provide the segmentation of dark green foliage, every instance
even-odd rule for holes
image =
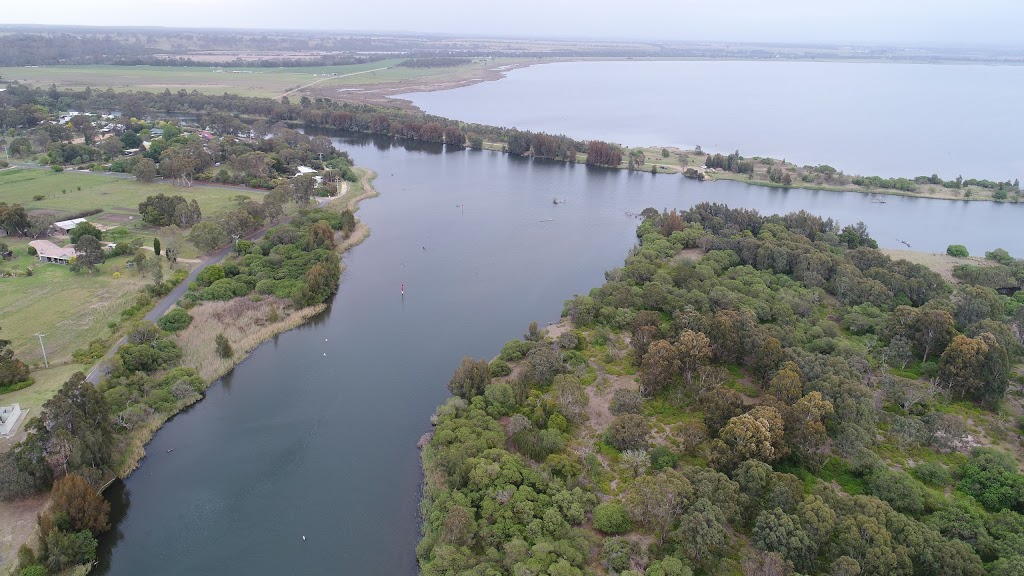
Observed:
[[[154,252],[156,256],[160,256],[161,252],[161,244],[159,238],[154,237],[153,242],[153,246]]]
[[[509,362],[513,361],[517,361],[523,358],[533,347],[533,343],[521,340],[511,340],[504,345],[499,356],[501,360]]]
[[[200,221],[202,215],[198,204],[194,198],[191,203],[181,196],[167,196],[161,193],[154,196],[150,196],[144,201],[139,204],[139,212],[146,223],[156,226],[168,226],[173,224],[183,228],[190,227]]]
[[[606,534],[620,534],[630,531],[632,526],[627,512],[621,502],[615,500],[611,500],[600,504],[594,509],[594,527],[598,530]]]
[[[871,494],[890,504],[896,511],[917,515],[922,513],[925,508],[925,495],[923,487],[906,472],[883,469],[877,471],[868,478],[868,488]]]
[[[952,478],[948,470],[943,466],[935,462],[923,462],[912,469],[913,475],[922,482],[929,485],[937,487],[944,487],[948,485]]]
[[[549,480],[525,463],[522,458],[504,450],[505,434],[500,425],[482,409],[483,398],[478,397],[471,403],[456,397],[438,409],[435,432],[423,453],[424,466],[429,472],[425,495],[431,505],[424,507],[424,536],[417,549],[422,574],[430,576],[472,569],[485,573],[529,573],[578,574],[587,564],[590,546],[584,533],[578,528],[595,502],[593,495],[579,488],[567,489],[561,481]],[[486,554],[488,548],[500,550],[501,554]]]
[[[947,255],[959,258],[965,258],[969,257],[969,253],[966,247],[962,245],[952,244],[947,247],[946,252]]]
[[[645,448],[647,444],[647,438],[650,433],[650,425],[645,417],[637,414],[625,414],[615,418],[605,433],[608,443],[621,451]]]
[[[90,235],[98,240],[102,240],[102,232],[94,225],[88,222],[81,222],[69,231],[69,239],[71,244],[78,244],[82,235]]]
[[[25,363],[15,357],[12,349],[10,341],[0,339],[0,386],[10,386],[29,380],[29,368]]]
[[[12,486],[4,485],[2,496],[8,498],[24,496],[34,490],[48,489],[54,477],[61,477],[69,473],[79,474],[92,484],[98,485],[110,477],[114,442],[110,408],[102,394],[91,384],[87,382],[82,372],[76,372],[42,407],[38,415],[26,424],[27,438],[3,456],[4,464],[13,464],[14,470],[5,471]]]
[[[233,356],[233,350],[226,336],[222,333],[215,336],[215,341],[216,351],[219,357],[224,358],[229,358]]]
[[[508,363],[500,358],[497,358],[489,364],[490,376],[494,378],[502,377],[510,375],[512,370]]]
[[[460,396],[468,400],[483,393],[485,388],[490,383],[490,368],[486,360],[474,360],[465,356],[449,382],[448,389],[453,395]]]
[[[118,349],[117,354],[122,364],[122,370],[128,373],[138,371],[149,373],[170,367],[182,358],[182,352],[179,346],[173,341],[167,338],[161,337],[152,341],[139,344],[126,343]]]
[[[426,528],[418,553],[423,574],[540,574],[587,568],[573,553],[537,558],[536,538],[550,522],[527,515],[502,524],[503,541],[483,537],[513,503],[486,508],[473,498],[485,486],[509,500],[535,475],[605,499],[594,511],[590,570],[629,573],[645,566],[648,576],[688,572],[680,557],[707,573],[966,575],[982,576],[985,562],[1005,572],[1016,567],[1009,559],[1024,555],[1024,517],[1018,518],[1023,490],[1015,462],[976,454],[957,471],[955,490],[944,466],[927,458],[927,449],[948,452],[962,449],[968,430],[964,418],[950,408],[946,392],[994,405],[1007,390],[1010,363],[1019,352],[1018,325],[1004,322],[1021,308],[1018,302],[963,283],[955,294],[938,275],[919,265],[893,260],[876,249],[863,226],[841,226],[806,213],[764,217],[752,211],[702,203],[685,212],[646,210],[637,234],[641,242],[621,268],[607,272],[605,285],[566,302],[565,312],[587,336],[589,347],[577,351],[570,340],[546,341],[537,330],[503,348],[502,362],[522,361],[516,382],[486,386],[482,397],[455,398],[437,411],[438,428],[424,455]],[[615,418],[601,437],[584,436],[592,400],[606,394],[603,369],[609,375],[634,374],[650,398],[644,400],[633,386],[617,387],[608,406]],[[655,540],[646,550],[610,536],[629,532]],[[521,477],[503,475],[506,454],[525,467]],[[699,260],[678,257],[682,249],[703,247]],[[706,462],[732,475],[690,464]],[[566,527],[551,517],[554,535]]]
[[[45,538],[46,553],[46,568],[50,571],[56,573],[73,566],[92,563],[96,557],[96,550],[98,543],[91,533],[87,530],[76,532],[68,532],[55,528],[48,533]]]
[[[990,448],[976,448],[971,454],[969,460],[957,471],[958,489],[972,496],[988,509],[995,511],[1006,509],[1024,511],[1024,476],[1018,470],[1017,463],[1009,453]]]
[[[193,318],[188,312],[180,308],[174,308],[169,312],[158,320],[157,325],[163,330],[170,332],[177,332],[188,327]]]
[[[680,458],[670,449],[663,445],[659,444],[652,449],[649,453],[652,470],[659,470],[667,468],[674,468]]]

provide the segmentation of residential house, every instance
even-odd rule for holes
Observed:
[[[36,250],[38,260],[42,262],[64,264],[70,264],[71,260],[76,257],[77,253],[72,245],[61,247],[47,240],[33,240],[28,244]]]

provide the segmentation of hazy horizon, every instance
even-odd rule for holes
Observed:
[[[673,42],[738,42],[792,44],[843,44],[1008,47],[1024,47],[1024,42],[1017,33],[1017,24],[1024,20],[1024,4],[1010,0],[983,0],[969,4],[954,0],[868,0],[824,3],[816,0],[791,0],[769,4],[756,0],[727,0],[713,4],[703,0],[649,0],[642,11],[625,12],[621,3],[610,0],[591,0],[582,11],[579,3],[566,0],[523,0],[513,5],[482,5],[461,0],[437,0],[429,3],[395,0],[383,4],[338,6],[319,0],[292,0],[286,12],[273,0],[150,0],[147,4],[128,0],[93,0],[86,11],[78,0],[50,0],[45,11],[22,3],[5,7],[2,24],[85,26],[279,30],[348,33],[373,33],[581,40]]]

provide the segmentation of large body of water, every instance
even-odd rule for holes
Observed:
[[[821,62],[623,61],[546,64],[512,71],[504,79],[452,90],[402,95],[427,112],[471,122],[565,134],[578,139],[600,139],[632,146],[701,146],[708,151],[784,158],[800,164],[829,164],[850,173],[911,177],[936,173],[949,180],[958,177],[997,180],[1024,178],[1024,156],[1021,151],[1024,117],[1019,105],[1024,98],[1024,67]]]
[[[708,199],[772,213],[805,209],[849,223],[864,220],[882,245],[899,247],[898,237],[923,250],[941,250],[951,242],[967,244],[973,254],[1002,246],[1016,253],[1024,252],[1024,240],[1014,232],[1024,216],[1023,205],[939,201],[893,197],[883,206],[860,194],[768,189],[729,181],[701,183],[678,176],[644,174],[521,158],[488,151],[444,150],[438,145],[396,145],[390,139],[349,136],[334,140],[361,165],[378,171],[379,198],[365,202],[358,215],[373,229],[370,237],[347,256],[340,291],[331,308],[315,321],[267,342],[210,390],[205,400],[171,420],[154,438],[138,471],[109,491],[114,503],[114,529],[102,540],[100,575],[315,574],[414,575],[420,476],[416,441],[428,428],[432,410],[447,397],[446,383],[463,356],[491,358],[505,341],[523,334],[531,319],[544,323],[558,319],[563,300],[601,284],[604,271],[621,263],[635,240],[636,219],[624,215],[648,207],[685,207]],[[567,198],[566,204],[553,205],[552,197]]]

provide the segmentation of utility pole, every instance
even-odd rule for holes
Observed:
[[[34,334],[39,338],[40,344],[44,358],[44,364],[47,369],[48,367],[48,362],[46,354],[45,347],[43,343],[43,338],[46,334],[39,333]]]

